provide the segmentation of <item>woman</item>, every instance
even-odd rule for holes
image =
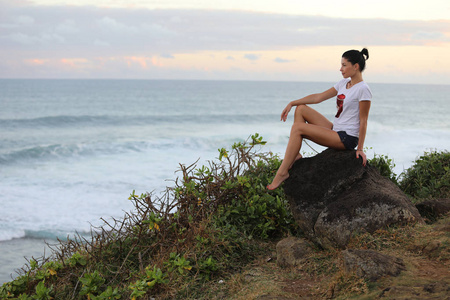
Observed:
[[[313,94],[289,103],[281,114],[281,120],[285,122],[292,107],[296,106],[294,119],[284,159],[271,184],[266,187],[270,190],[274,190],[290,176],[288,172],[293,163],[302,157],[300,153],[303,137],[320,145],[339,150],[354,149],[357,145],[356,158],[362,157],[364,166],[366,163],[366,156],[363,150],[367,127],[367,122],[372,98],[372,94],[367,84],[363,81],[362,73],[365,68],[365,63],[369,56],[368,51],[365,47],[362,51],[352,50],[347,51],[342,55],[340,71],[344,78],[333,87],[319,94]],[[333,123],[306,104],[320,103],[337,95],[337,112]]]

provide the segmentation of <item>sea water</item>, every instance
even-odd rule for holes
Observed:
[[[280,113],[288,102],[311,93],[320,92],[332,87],[333,83],[221,81],[132,80],[0,80],[0,284],[16,276],[15,270],[23,266],[29,258],[49,254],[43,241],[51,243],[58,237],[63,239],[76,233],[88,234],[92,226],[103,225],[101,219],[120,218],[133,207],[128,198],[133,189],[137,193],[152,192],[157,196],[178,177],[179,164],[189,165],[198,160],[199,166],[217,158],[219,148],[229,148],[234,142],[246,140],[251,134],[260,133],[268,143],[262,148],[263,152],[273,152],[283,156],[293,118],[293,110],[286,123],[280,122]],[[411,166],[415,158],[429,150],[450,150],[450,85],[369,84],[374,95],[370,111],[366,144],[369,159],[374,153],[387,155],[394,160],[396,174]],[[312,106],[332,121],[336,109],[334,98]],[[302,150],[308,153],[325,149],[310,142]]]

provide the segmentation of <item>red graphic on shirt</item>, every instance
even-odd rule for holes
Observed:
[[[340,118],[339,117],[343,110],[343,104],[345,97],[345,95],[343,94],[339,94],[341,95],[338,95],[336,100],[337,106],[337,110],[338,108],[337,114],[335,116],[336,118]]]

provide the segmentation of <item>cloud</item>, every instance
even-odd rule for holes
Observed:
[[[77,27],[76,22],[70,19],[66,19],[61,23],[57,25],[55,31],[61,34],[67,35],[71,35],[80,33],[81,29]]]
[[[18,32],[17,33],[13,33],[5,37],[8,39],[19,44],[28,46],[32,45],[41,44],[46,44],[63,43],[65,39],[61,36],[56,34],[50,33],[43,33],[38,36],[32,36]]]
[[[176,58],[171,54],[165,53],[161,54],[160,53],[160,57],[165,58],[172,59]]]
[[[22,15],[17,17],[16,22],[21,25],[30,25],[34,23],[34,18],[33,18],[29,16],[26,16]]]
[[[33,70],[52,70],[62,64],[66,66],[89,67],[92,73],[122,76],[128,66],[139,70],[145,75],[157,68],[168,71],[190,70],[206,61],[211,69],[220,68],[225,71],[235,67],[248,68],[240,65],[242,61],[250,61],[252,67],[268,68],[276,64],[278,69],[293,68],[304,59],[312,59],[315,52],[311,51],[304,57],[296,56],[299,50],[338,47],[391,47],[395,49],[399,46],[446,46],[450,44],[450,21],[405,21],[381,19],[350,19],[319,16],[294,15],[231,10],[169,9],[134,9],[85,6],[48,6],[31,5],[26,1],[0,1],[0,56],[9,58],[0,63],[0,77],[20,76],[19,71],[24,66],[23,76],[41,75]],[[205,53],[218,55],[216,59],[206,60]],[[323,61],[326,53],[323,49],[322,55],[314,60]],[[181,60],[189,56],[189,62]],[[58,74],[57,70],[47,76]],[[37,69],[24,69],[31,66]]]
[[[442,32],[434,31],[419,31],[414,34],[410,37],[414,40],[423,40],[427,41],[440,40],[444,40],[445,38],[444,34]]]
[[[107,30],[112,32],[116,34],[135,34],[139,32],[138,28],[134,26],[130,26],[120,22],[112,18],[108,17],[104,17],[99,20],[96,21],[100,30]]]
[[[376,46],[387,45],[426,45],[430,43],[445,43],[450,41],[450,21],[401,21],[377,19],[349,19],[314,16],[299,16],[238,11],[208,10],[162,10],[103,8],[98,8],[87,6],[74,7],[66,6],[26,6],[12,7],[6,6],[1,23],[0,44],[6,51],[26,56],[37,50],[20,46],[40,43],[42,48],[38,50],[53,56],[59,54],[62,49],[58,44],[65,44],[64,55],[99,56],[98,45],[110,45],[110,55],[137,55],[165,53],[191,53],[201,51],[253,51],[280,50],[298,47],[349,45]]]
[[[111,45],[107,42],[97,39],[94,41],[94,45],[96,46],[105,47],[107,47]]]
[[[27,62],[25,63],[32,65],[42,65],[48,62],[46,61],[48,60],[36,59],[29,59],[24,61]]]
[[[251,54],[246,54],[245,53],[244,58],[248,60],[255,61],[259,59],[260,57],[260,55],[254,54],[249,53]]]
[[[274,59],[274,62],[279,63],[286,63],[293,62],[296,60],[291,60],[285,59],[278,57]]]

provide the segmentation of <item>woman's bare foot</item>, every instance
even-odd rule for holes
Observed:
[[[289,176],[289,173],[284,174],[286,175],[281,175],[277,173],[271,184],[267,186],[267,189],[270,190],[274,190],[280,186]]]
[[[290,165],[289,169],[291,169],[294,163],[298,160],[302,158],[302,156],[299,152],[295,159],[293,163]]]

